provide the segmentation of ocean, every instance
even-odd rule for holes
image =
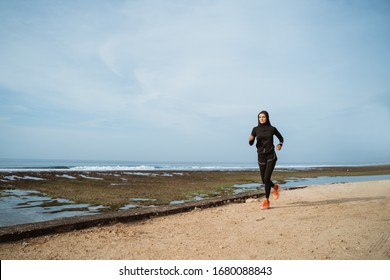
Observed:
[[[131,161],[90,160],[58,160],[36,159],[0,159],[0,171],[10,171],[14,172],[21,171],[164,171],[187,170],[243,170],[257,168],[257,166],[252,163],[220,163],[198,162],[163,162]]]
[[[188,171],[192,170],[197,171],[208,171],[249,170],[258,169],[257,162],[158,162],[136,161],[121,161],[99,160],[73,160],[51,159],[0,159],[0,172],[10,172],[27,171],[31,172],[52,171],[174,171],[181,170]],[[282,162],[277,164],[276,168],[283,169],[296,169],[313,168],[333,166],[362,166],[384,164],[384,163],[323,163],[284,163]]]

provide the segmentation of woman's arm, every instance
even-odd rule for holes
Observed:
[[[251,134],[248,138],[249,144],[250,145],[252,146],[254,142],[256,134],[255,128],[253,128]]]
[[[277,138],[279,139],[279,143],[276,147],[277,150],[281,150],[281,149],[283,145],[284,139],[283,137],[277,129],[275,127],[275,133],[274,133]]]
[[[249,144],[252,146],[254,142],[255,137],[252,135],[250,135],[248,139],[249,140]]]

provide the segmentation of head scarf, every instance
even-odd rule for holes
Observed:
[[[264,126],[270,126],[271,124],[269,119],[269,115],[267,111],[261,111],[258,115],[258,125],[261,126],[259,125]],[[259,118],[260,114],[264,114],[265,115],[267,120],[266,119],[266,123],[262,124],[260,123]]]

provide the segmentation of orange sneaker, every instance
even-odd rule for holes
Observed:
[[[270,204],[268,199],[264,199],[261,207],[262,210],[267,209],[271,208],[270,207]]]
[[[276,184],[274,185],[273,196],[276,201],[279,197],[279,184]]]

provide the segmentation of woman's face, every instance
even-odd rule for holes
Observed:
[[[267,122],[267,118],[266,115],[262,113],[262,114],[259,115],[259,120],[260,124],[265,124]]]

